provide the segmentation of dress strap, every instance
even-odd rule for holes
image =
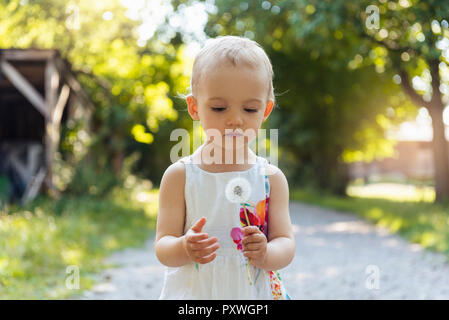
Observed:
[[[266,198],[269,197],[270,193],[270,187],[269,180],[267,175],[265,175],[265,194]]]
[[[191,155],[183,157],[179,159],[177,160],[184,163],[184,164],[188,164],[192,162]]]
[[[193,169],[194,169],[192,165],[191,164],[192,160],[190,155],[181,158],[176,161],[184,164],[185,170],[186,180],[186,184],[188,184],[190,180],[191,182],[192,176],[193,173],[194,175]]]
[[[268,176],[266,172],[267,168],[267,167],[269,163],[267,159],[261,156],[257,156],[258,158],[258,162],[260,163],[260,167],[259,168],[260,172],[259,173],[264,176],[265,188],[265,196],[268,197],[269,197],[270,191],[270,186]]]

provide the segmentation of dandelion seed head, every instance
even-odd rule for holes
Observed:
[[[251,188],[250,184],[246,178],[237,177],[230,180],[227,184],[225,190],[225,195],[228,200],[233,203],[242,203],[246,202],[249,198],[251,194]]]

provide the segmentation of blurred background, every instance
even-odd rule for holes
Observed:
[[[179,141],[170,141],[170,134],[175,128],[193,129],[192,121],[179,94],[187,93],[194,56],[209,37],[236,35],[253,39],[262,45],[273,63],[276,107],[262,128],[279,130],[279,165],[289,181],[291,199],[353,212],[430,249],[449,254],[449,160],[446,128],[449,123],[449,1],[388,0],[368,1],[317,0],[243,1],[227,0],[187,1],[153,0],[68,1],[56,0],[0,0],[0,298],[64,298],[73,295],[64,283],[67,265],[80,265],[82,286],[88,288],[94,281],[93,275],[106,267],[100,260],[114,250],[142,244],[154,231],[157,213],[158,185],[165,170],[170,164],[170,149]]]

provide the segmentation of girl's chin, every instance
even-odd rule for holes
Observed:
[[[242,137],[224,136],[221,142],[216,143],[218,142],[213,141],[214,145],[223,149],[228,150],[236,150],[241,149],[248,146],[247,142],[244,140],[248,139],[246,137]]]

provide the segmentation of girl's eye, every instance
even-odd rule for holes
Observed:
[[[216,112],[220,112],[225,110],[227,108],[225,107],[212,107],[211,109]],[[243,110],[247,111],[245,112],[254,113],[258,111],[258,109],[254,109],[246,108]]]

